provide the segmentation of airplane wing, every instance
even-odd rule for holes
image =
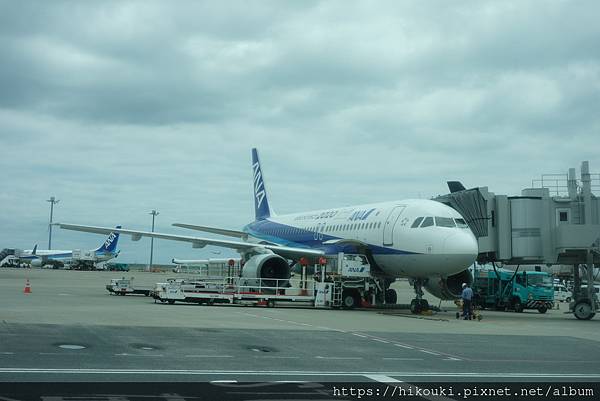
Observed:
[[[223,229],[212,227],[195,225],[180,223],[174,223],[173,226],[175,226],[194,230],[212,233],[227,236],[239,238],[244,239],[244,240],[248,238],[248,234],[242,231]]]
[[[324,251],[306,248],[295,248],[282,246],[271,244],[261,244],[241,241],[223,240],[173,234],[166,234],[162,233],[104,227],[91,226],[57,223],[60,228],[71,230],[102,234],[107,234],[111,232],[116,232],[126,235],[131,235],[133,241],[137,241],[144,237],[151,237],[161,239],[186,242],[191,243],[194,248],[201,248],[207,245],[211,245],[233,249],[237,251],[267,250],[286,258],[293,259],[297,259],[303,256],[308,257],[322,256]]]

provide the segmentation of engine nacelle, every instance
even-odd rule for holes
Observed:
[[[275,286],[282,287],[287,286],[290,275],[290,267],[287,262],[283,257],[273,254],[261,254],[250,257],[243,266],[241,273],[241,277],[249,279],[262,279],[260,286],[275,287]],[[259,280],[254,280],[255,284],[250,285],[259,285]],[[251,280],[247,280],[248,284]]]
[[[433,295],[443,300],[453,300],[461,297],[462,289],[462,284],[465,283],[471,285],[473,281],[473,277],[470,271],[467,269],[445,279],[434,277],[430,278],[424,286],[427,291]]]
[[[44,264],[42,260],[40,259],[34,259],[30,261],[30,266],[36,268],[41,268],[43,265]]]

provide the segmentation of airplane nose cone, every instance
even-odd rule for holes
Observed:
[[[444,245],[444,253],[452,263],[453,266],[465,268],[472,264],[476,259],[478,255],[478,244],[476,239],[472,232],[466,230],[462,232],[453,234],[446,239]]]

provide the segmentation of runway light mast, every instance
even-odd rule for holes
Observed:
[[[150,271],[152,270],[153,260],[153,245],[154,239],[152,236],[151,240],[150,259],[148,270]],[[154,210],[152,210],[149,214],[153,215],[152,216],[152,227],[151,232],[154,232],[155,222],[155,217],[160,214],[159,213],[158,211]]]
[[[53,196],[49,198],[51,199],[46,200],[46,201],[51,203],[50,214],[49,229],[49,233],[48,250],[52,249],[51,247],[52,233],[53,213],[53,209],[54,205],[59,203],[59,200],[56,200],[54,196]]]

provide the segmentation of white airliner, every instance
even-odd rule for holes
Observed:
[[[31,250],[24,250],[20,253],[19,258],[21,262],[28,263],[33,267],[41,267],[47,265],[51,265],[56,268],[61,267],[71,262],[73,258],[73,250],[38,250],[37,245]],[[116,230],[122,227],[118,225],[116,229],[111,229],[108,237],[98,248],[88,251],[93,254],[96,261],[100,262],[107,261],[118,256],[119,251],[116,250],[118,242],[119,234]]]
[[[442,299],[452,299],[460,295],[461,283],[472,281],[468,268],[476,259],[478,252],[477,241],[462,217],[457,211],[439,202],[428,200],[404,200],[328,209],[276,216],[270,209],[257,149],[252,149],[252,165],[254,184],[255,221],[249,224],[241,231],[186,224],[173,224],[177,226],[237,238],[233,240],[217,239],[122,229],[114,231],[131,235],[133,240],[139,240],[142,236],[189,242],[196,248],[212,245],[238,250],[245,262],[242,275],[246,277],[275,278],[286,279],[290,277],[291,266],[287,260],[295,262],[304,257],[311,261],[322,255],[335,255],[339,252],[366,254],[372,266],[372,271],[380,278],[386,289],[397,278],[411,278],[417,295],[411,305],[414,312],[428,307],[427,301],[422,298],[422,287]],[[97,233],[109,233],[111,228],[65,224],[59,224],[60,228]],[[385,292],[385,302],[396,303],[396,292],[390,289]]]

